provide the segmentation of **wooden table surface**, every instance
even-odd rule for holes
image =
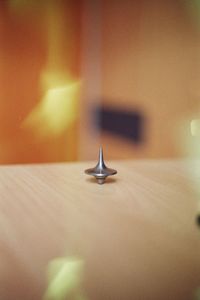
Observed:
[[[194,168],[183,161],[114,161],[108,165],[118,170],[118,174],[103,185],[99,185],[91,178],[83,173],[84,169],[93,165],[93,163],[78,163],[37,165],[5,166],[0,166],[0,300],[37,300],[42,299],[47,288],[47,280],[46,276],[49,263],[57,258],[64,257],[69,260],[78,258],[84,262],[81,286],[88,300],[133,300],[165,300],[185,300],[192,299],[195,290],[200,284],[200,232],[195,223],[195,218],[197,211],[197,198],[194,187],[193,178],[187,170]],[[72,291],[72,295],[65,299],[78,299]],[[200,163],[196,163],[196,169],[200,168]]]

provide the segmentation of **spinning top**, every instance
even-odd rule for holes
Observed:
[[[99,152],[99,160],[97,164],[94,168],[92,168],[85,170],[85,173],[89,175],[94,176],[99,184],[103,184],[106,178],[107,177],[113,175],[114,175],[118,172],[117,171],[113,169],[107,168],[104,162],[103,155],[103,151],[102,147],[100,147]]]

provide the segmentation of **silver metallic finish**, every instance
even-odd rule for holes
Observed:
[[[85,173],[89,175],[94,176],[99,184],[103,184],[108,176],[114,175],[118,172],[117,171],[113,169],[107,168],[104,162],[103,154],[103,150],[102,147],[100,147],[99,152],[99,160],[97,164],[94,168],[92,168],[85,170]]]

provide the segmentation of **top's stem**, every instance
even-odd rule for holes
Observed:
[[[99,149],[99,160],[98,164],[100,168],[104,168],[105,166],[103,155],[103,150],[102,145]]]

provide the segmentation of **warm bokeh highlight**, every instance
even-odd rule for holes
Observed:
[[[23,163],[73,160],[77,158],[77,130],[79,114],[78,107],[80,88],[80,63],[79,59],[80,37],[80,3],[71,1],[46,1],[30,2],[9,0],[0,2],[0,98],[0,163]]]

